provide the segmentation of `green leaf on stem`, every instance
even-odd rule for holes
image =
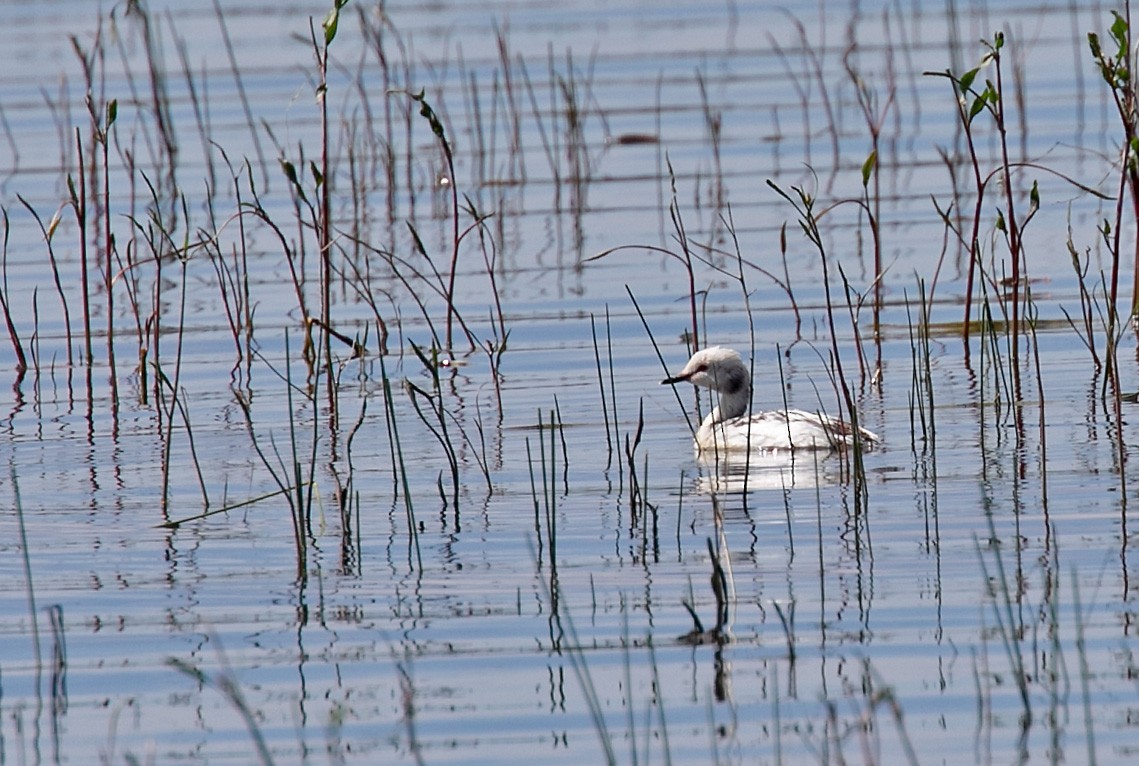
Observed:
[[[959,80],[959,85],[962,91],[966,91],[969,90],[979,71],[979,67],[977,67],[964,73]]]
[[[1098,36],[1095,32],[1090,32],[1087,36],[1090,50],[1094,59],[1102,62],[1102,51]]]
[[[296,170],[293,163],[285,159],[281,159],[280,162],[282,168],[289,182],[294,185],[298,185],[298,180]]]
[[[877,154],[876,150],[871,152],[862,165],[862,183],[864,187],[867,187],[870,177],[876,165],[877,158]]]
[[[1111,37],[1116,41],[1119,49],[1117,55],[1121,61],[1126,57],[1129,47],[1129,29],[1126,20],[1113,10],[1114,20],[1110,28]]]
[[[974,99],[970,107],[968,118],[970,123],[985,107],[985,98],[983,94]]]
[[[338,28],[340,6],[338,2],[328,13],[322,23],[322,27],[324,31],[324,43],[326,47],[330,45],[336,36]]]

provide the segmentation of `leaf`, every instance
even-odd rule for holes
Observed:
[[[45,230],[45,239],[50,243],[53,236],[62,219],[62,208],[56,211]]]
[[[307,197],[300,183],[296,169],[293,163],[284,159],[280,159],[279,161],[288,181],[291,183],[300,199],[307,202]]]
[[[437,362],[438,351],[433,345],[430,349],[430,359],[422,347],[412,342],[410,344],[415,354],[419,358],[425,369],[432,370],[436,368]],[[430,396],[423,391],[425,397],[430,398]]]
[[[1092,32],[1087,35],[1089,46],[1093,59],[1102,62],[1102,51],[1097,33]]]
[[[1128,49],[1128,45],[1129,29],[1126,20],[1113,10],[1114,20],[1110,28],[1111,37],[1115,40],[1119,47],[1119,51],[1118,55],[1121,60],[1126,56]]]
[[[876,165],[877,157],[877,153],[875,149],[869,155],[862,165],[862,183],[865,188]]]
[[[960,77],[959,82],[960,89],[963,91],[969,90],[979,71],[979,67],[966,72]]]
[[[1030,215],[1040,208],[1040,195],[1037,181],[1034,181],[1030,194],[1030,208],[1029,215]]]
[[[983,95],[975,98],[970,107],[969,114],[969,123],[985,108],[985,99]]]
[[[446,135],[442,124],[435,113],[426,100],[421,100],[420,114],[427,119],[433,132],[437,137],[442,138]]]
[[[298,183],[296,170],[294,164],[287,160],[281,159],[280,162],[282,169],[290,183],[295,185]]]
[[[417,252],[425,257],[428,255],[422,241],[415,227],[408,221],[407,225],[413,238],[414,245]]]
[[[117,118],[117,114],[118,104],[117,99],[112,99],[107,106],[107,112],[105,122],[105,130],[109,130],[116,120]]]
[[[322,23],[324,34],[324,43],[326,47],[329,46],[336,36],[338,28],[340,5],[339,1],[328,13]]]

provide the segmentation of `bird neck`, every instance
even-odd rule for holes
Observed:
[[[733,391],[719,391],[719,403],[713,410],[711,416],[714,423],[722,422],[742,416],[747,412],[750,398],[750,391],[747,386],[743,386]]]

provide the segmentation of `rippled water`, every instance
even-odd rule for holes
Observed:
[[[1107,252],[1097,227],[1114,216],[1119,119],[1085,42],[1112,22],[1103,4],[845,4],[502,2],[348,4],[330,49],[328,174],[323,169],[314,44],[328,5],[167,4],[95,6],[62,1],[0,6],[10,34],[0,92],[0,197],[8,218],[3,293],[30,370],[19,376],[12,342],[2,343],[0,366],[12,380],[2,419],[4,518],[0,539],[0,763],[168,762],[683,763],[1062,761],[1126,762],[1135,752],[1132,405],[1116,405],[1078,330],[1082,299],[1067,242],[1088,262],[1096,350],[1103,357]],[[685,418],[699,418],[693,392],[658,385],[685,362],[694,288],[701,338],[755,355],[757,406],[839,410],[820,257],[770,182],[812,193],[828,259],[840,358],[863,424],[882,435],[857,481],[840,455],[753,464],[745,478],[696,458]],[[981,213],[984,262],[992,281],[976,288],[971,341],[962,341],[968,261],[937,210],[972,221],[971,169],[945,159],[965,149],[948,80],[922,73],[971,69],[998,28],[1019,216],[1036,181],[1040,208],[1024,231],[1033,323],[1023,337],[1018,417],[1003,325],[986,334],[982,321],[1011,266],[996,216],[1006,203],[996,180]],[[879,343],[873,341],[873,238],[857,204],[872,136],[855,85],[864,85],[878,127],[883,267]],[[308,367],[304,317],[321,318],[318,171],[331,192],[330,326],[365,346],[361,357],[340,339]],[[437,380],[413,350],[445,341],[454,187],[462,206],[490,216],[459,247],[453,349],[440,352]],[[716,623],[711,543],[731,566],[730,624],[695,642],[695,615],[707,631]],[[423,91],[454,151],[455,173],[410,95]],[[976,120],[981,165],[996,169],[1000,149],[989,117]],[[1134,334],[1127,330],[1119,359],[1122,389],[1139,389]],[[79,193],[81,141],[89,228],[81,237],[70,189]],[[681,229],[697,255],[692,278],[677,257]],[[100,139],[111,100],[117,106],[104,166]],[[85,313],[80,241],[87,242],[89,309]],[[922,293],[930,303],[928,350],[920,335]],[[93,129],[80,54],[92,68]],[[105,282],[108,230],[113,237],[110,302]],[[299,174],[303,198],[290,186],[279,157]],[[1135,222],[1124,216],[1123,252],[1133,247]],[[1133,274],[1122,272],[1120,302],[1125,309]]]

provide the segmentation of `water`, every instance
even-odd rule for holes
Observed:
[[[1072,183],[1114,195],[1118,118],[1086,48],[1086,32],[1107,30],[1109,7],[1088,3],[922,9],[899,3],[772,8],[756,3],[387,3],[385,26],[372,5],[348,5],[332,48],[329,95],[334,263],[329,319],[338,332],[366,343],[364,359],[334,340],[335,424],[324,372],[306,367],[296,274],[310,316],[320,317],[319,256],[309,207],[292,195],[276,157],[292,161],[314,203],[321,128],[308,18],[319,36],[324,4],[221,9],[208,4],[150,4],[148,16],[65,1],[0,7],[15,36],[4,52],[1,202],[9,215],[5,297],[32,368],[20,377],[10,342],[0,356],[12,380],[4,417],[3,587],[0,591],[0,763],[51,762],[259,762],[258,742],[275,762],[577,763],[618,762],[906,762],[1012,761],[1125,762],[1134,752],[1133,429],[1127,403],[1118,418],[1079,333],[1080,295],[1066,240],[1087,257],[1098,353],[1108,255],[1096,228],[1114,206]],[[768,181],[816,193],[842,362],[863,424],[883,437],[858,483],[838,456],[754,467],[746,482],[695,457],[684,414],[698,420],[693,392],[658,385],[688,359],[689,276],[678,259],[647,248],[677,249],[672,200],[694,249],[701,335],[756,356],[756,406],[788,406],[837,412],[821,261]],[[961,337],[968,261],[936,213],[954,201],[954,183],[938,151],[964,150],[948,81],[921,73],[973,67],[996,28],[1008,31],[1003,65],[1020,217],[1037,181],[1041,207],[1024,231],[1036,332],[1023,340],[1021,419],[1008,404],[1008,345]],[[78,182],[76,126],[89,164],[95,141],[70,34],[93,58],[96,112],[117,98],[107,177],[116,254],[107,306],[102,208],[89,207],[91,365],[85,363],[79,235],[66,181]],[[433,377],[411,350],[445,334],[451,183],[489,218],[461,247],[454,304],[480,348],[507,342],[501,356],[469,348],[460,325],[431,399]],[[879,159],[884,280],[880,346],[872,343],[872,237],[857,205],[871,136],[843,55],[848,62],[883,113]],[[711,578],[718,506],[735,595],[726,640],[693,644],[694,612],[708,631],[716,624]],[[994,282],[1009,272],[1007,249],[993,224],[1004,190],[992,180],[982,221],[984,264]],[[312,492],[301,554],[287,497],[295,462]],[[455,174],[407,94],[423,89],[454,148]],[[914,338],[921,289],[932,296],[928,390]],[[175,162],[162,147],[144,29],[160,79]],[[978,117],[978,154],[987,173],[1000,156],[990,118]],[[850,283],[869,371],[861,375],[842,277]],[[972,216],[970,169],[957,165],[955,213]],[[1123,389],[1139,388],[1130,331],[1119,361]],[[17,194],[50,226],[62,300],[39,226]],[[397,441],[389,430],[382,373],[390,377]],[[387,72],[361,28],[381,29]],[[377,315],[390,332],[380,368]],[[746,263],[742,288],[733,234]],[[251,313],[251,334],[230,330]],[[1122,251],[1135,240],[1126,216]]]

